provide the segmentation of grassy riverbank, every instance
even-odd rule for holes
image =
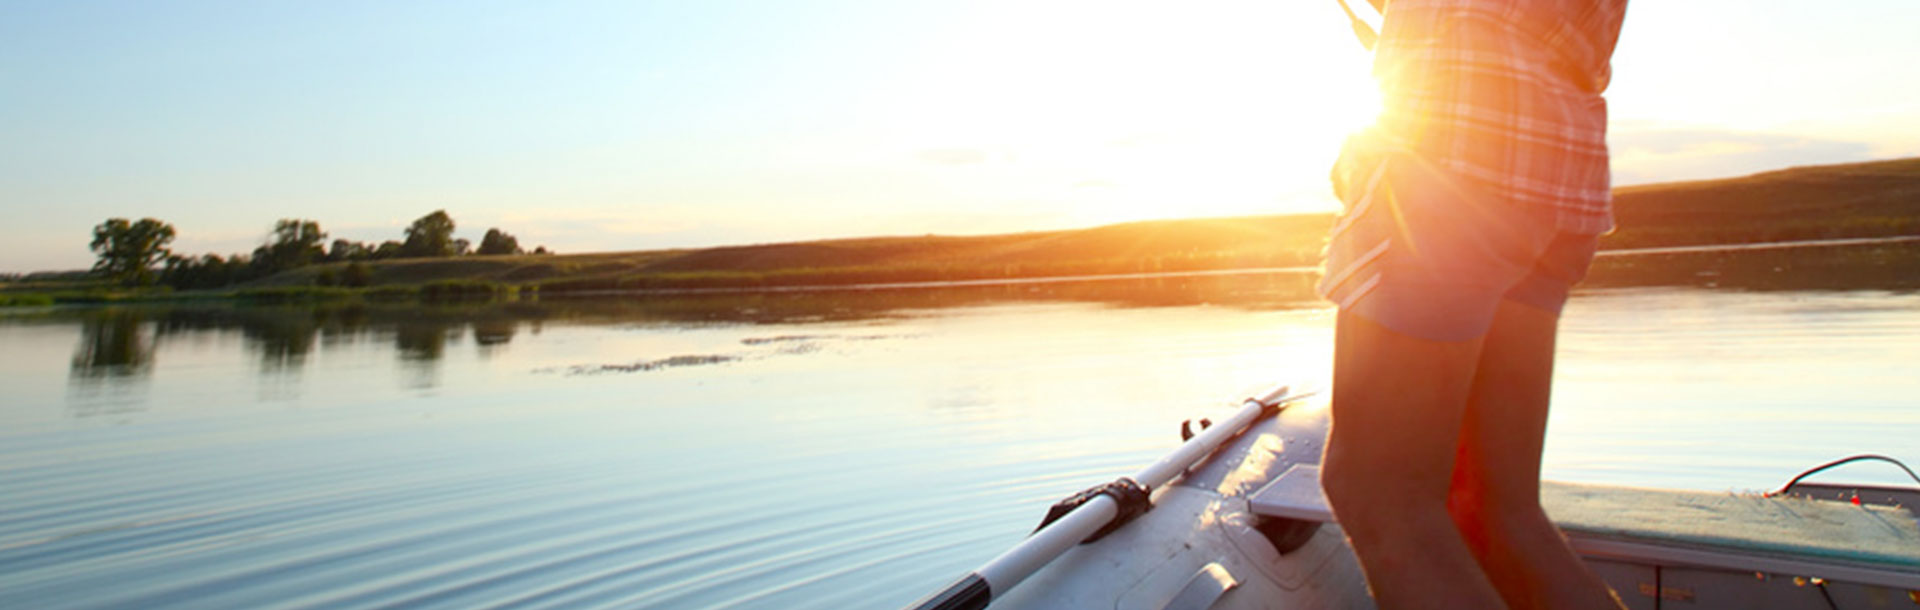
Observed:
[[[978,280],[1315,266],[1332,214],[1136,222],[1085,229],[981,236],[883,237],[690,249],[559,255],[483,256],[369,262],[367,287],[349,288],[320,285],[344,272],[345,263],[312,266],[284,272],[224,291],[124,291],[87,280],[0,283],[0,306],[140,300],[235,299],[257,301],[368,299],[376,300],[516,298],[537,294],[576,294],[608,291],[856,285],[881,283]],[[1729,179],[1626,187],[1615,192],[1620,229],[1602,240],[1603,249],[1742,244],[1823,239],[1920,235],[1920,158],[1798,168]],[[1827,283],[1861,275],[1896,279],[1920,277],[1920,244],[1893,244],[1770,251],[1669,254],[1608,258],[1596,265],[1594,280],[1607,286],[1715,282],[1726,276],[1779,278],[1801,275]]]

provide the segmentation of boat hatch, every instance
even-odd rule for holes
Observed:
[[[1251,511],[1258,516],[1316,522],[1330,522],[1334,519],[1321,487],[1319,466],[1312,464],[1298,464],[1291,467],[1252,495],[1249,500]]]

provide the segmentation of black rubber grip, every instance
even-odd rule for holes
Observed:
[[[991,591],[988,583],[976,573],[969,573],[966,577],[954,583],[945,589],[908,607],[913,610],[978,610],[986,608],[991,600]]]

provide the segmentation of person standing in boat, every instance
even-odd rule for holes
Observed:
[[[1539,504],[1539,476],[1559,315],[1572,285],[1586,275],[1599,235],[1612,229],[1604,92],[1627,0],[1369,0],[1384,14],[1373,69],[1382,93],[1382,109],[1375,126],[1349,139],[1334,170],[1335,191],[1347,208],[1331,233],[1320,294],[1338,305],[1331,431],[1323,462],[1323,488],[1382,608],[1618,608],[1620,602],[1574,553]]]

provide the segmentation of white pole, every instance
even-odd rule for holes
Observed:
[[[1053,560],[1103,527],[1119,514],[1119,503],[1111,496],[1102,494],[1094,497],[1035,533],[944,590],[910,607],[923,610],[973,609],[984,608],[991,599],[999,597]],[[1280,386],[1245,401],[1241,409],[1227,420],[1207,428],[1165,456],[1130,477],[1150,491],[1166,484],[1266,413],[1311,394],[1290,395],[1287,386]]]

